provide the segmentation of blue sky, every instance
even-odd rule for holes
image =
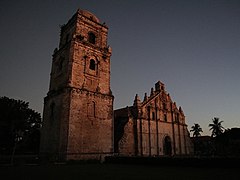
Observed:
[[[200,124],[206,134],[210,134],[208,125],[213,117],[219,117],[225,128],[239,127],[240,121],[240,85],[239,80],[240,74],[239,70],[240,64],[240,0],[234,0],[131,0],[127,1],[111,0],[73,0],[69,1],[65,0],[26,0],[18,1],[0,0],[0,63],[0,96],[6,96],[30,102],[30,107],[42,113],[43,99],[46,95],[48,90],[51,65],[51,57],[54,49],[58,47],[60,30],[59,26],[66,23],[79,8],[88,10],[96,15],[102,22],[106,22],[109,28],[109,34],[108,41],[113,51],[111,59],[111,87],[115,97],[114,109],[133,104],[134,97],[137,92],[142,99],[145,92],[150,93],[150,89],[159,80],[164,83],[173,100],[183,108],[189,128],[195,123]]]

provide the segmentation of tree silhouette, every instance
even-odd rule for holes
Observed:
[[[215,117],[212,119],[212,122],[214,123],[210,124],[209,125],[210,128],[211,126],[210,131],[212,131],[212,135],[210,136],[214,137],[218,136],[223,133],[224,129],[224,127],[220,124],[224,121],[219,121],[219,118]]]
[[[202,129],[199,124],[195,124],[195,122],[193,127],[192,125],[190,132],[193,132],[193,137],[197,137],[201,136],[200,132],[203,132]]]
[[[11,153],[15,148],[20,152],[24,152],[28,151],[32,152],[37,150],[39,143],[40,133],[39,133],[42,121],[41,120],[41,114],[29,108],[29,103],[24,101],[20,100],[11,99],[7,97],[0,97],[0,153]],[[16,147],[17,143],[20,146]]]

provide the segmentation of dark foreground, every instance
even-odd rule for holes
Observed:
[[[34,165],[33,164],[17,165],[12,166],[8,165],[0,165],[0,179],[14,179],[21,180],[19,179],[30,180],[34,179],[38,180],[59,179],[57,180],[66,179],[66,180],[79,179],[83,180],[86,179],[98,179],[96,180],[105,179],[118,180],[123,179],[140,180],[151,179],[170,180],[174,179],[179,180],[209,180],[230,180],[239,179],[240,175],[240,169],[237,167],[214,167],[201,167],[179,166],[158,166],[130,164],[94,163],[74,163],[70,164],[56,164]]]

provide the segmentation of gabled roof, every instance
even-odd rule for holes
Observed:
[[[162,82],[158,81],[155,85],[155,91],[152,87],[151,90],[151,92],[149,98],[145,92],[144,98],[142,102],[141,101],[138,95],[139,94],[136,94],[135,99],[133,105],[133,106],[144,107],[149,106],[156,98],[161,97],[159,98],[163,101],[161,102],[170,102],[172,107],[172,110],[181,113],[183,115],[184,115],[183,111],[181,107],[178,108],[176,104],[176,102],[173,102],[169,93],[168,94],[165,90],[164,84]]]

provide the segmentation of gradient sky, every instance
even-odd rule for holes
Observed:
[[[151,87],[159,80],[163,82],[173,101],[183,108],[189,128],[195,123],[200,124],[204,131],[202,135],[210,134],[208,125],[213,117],[219,117],[225,128],[240,127],[240,84],[239,80],[240,74],[240,0],[234,0],[111,0],[11,0],[0,0],[0,63],[0,96],[5,96],[30,102],[30,107],[42,113],[43,105],[43,99],[47,93],[49,86],[51,63],[53,50],[58,47],[60,30],[59,26],[66,23],[79,8],[88,10],[97,16],[101,22],[106,22],[109,28],[109,34],[108,41],[113,51],[111,59],[111,87],[115,97],[114,109],[133,104],[134,97],[137,92],[143,98],[145,91],[149,95]]]

